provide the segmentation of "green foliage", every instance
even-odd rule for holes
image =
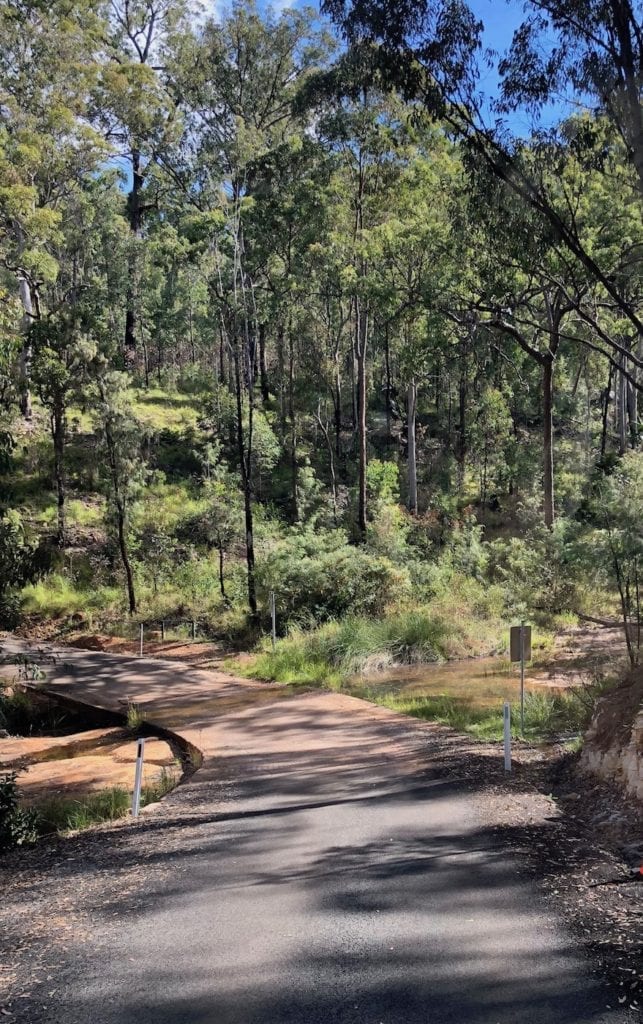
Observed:
[[[46,834],[56,832],[62,833],[85,829],[100,823],[120,819],[126,815],[131,804],[131,794],[121,787],[114,787],[77,799],[62,797],[50,798],[39,802],[36,811],[39,834]]]
[[[11,510],[2,513],[0,510],[0,626],[14,626],[17,617],[19,600],[18,596],[19,590],[31,578],[36,575],[36,569],[34,545],[27,540],[21,517],[17,511]]]
[[[570,536],[570,524],[560,519],[551,532],[540,524],[531,526],[523,537],[512,537],[507,540],[498,540],[489,545],[490,569],[491,578],[499,582],[504,590],[507,612],[514,617],[536,612],[554,614],[577,609],[579,604],[579,583]]]
[[[136,734],[140,729],[144,722],[144,717],[139,705],[133,702],[129,701],[127,707],[126,718],[127,728]]]
[[[8,693],[5,687],[0,686],[0,728],[7,730],[11,734],[26,735],[30,733],[35,718],[33,702],[26,691],[18,687],[12,687]]]
[[[0,773],[0,850],[34,842],[38,835],[38,818],[35,811],[21,808],[19,804],[19,793],[17,784],[18,772]]]
[[[122,787],[112,787],[80,798],[56,797],[40,801],[31,814],[37,830],[36,836],[55,832],[63,834],[72,831],[80,831],[105,822],[116,821],[126,816],[130,810],[132,799],[132,794]],[[176,772],[170,769],[163,768],[155,782],[142,787],[140,806],[142,807],[159,800],[175,787],[178,780]]]
[[[339,530],[317,530],[304,529],[289,532],[284,538],[266,546],[266,551],[257,568],[257,581],[261,592],[276,591],[280,616],[289,621],[320,621],[342,615],[349,611],[355,614],[379,614],[390,604],[405,597],[410,591],[410,580],[407,573],[393,565],[388,559],[349,545],[343,532]]]

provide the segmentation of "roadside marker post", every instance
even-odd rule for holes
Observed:
[[[192,640],[196,639],[196,620],[192,618]]]
[[[140,737],[137,742],[137,754],[133,795],[132,800],[132,817],[136,818],[139,815],[143,770],[145,739]]]
[[[525,625],[523,619],[520,626],[520,712],[521,736],[524,736],[524,676],[525,654]]]
[[[270,602],[271,624],[272,650],[275,651],[276,641],[276,600],[274,591],[270,591]]]
[[[144,627],[143,623],[140,623],[139,630],[139,656],[142,657],[143,655],[144,633]]]
[[[504,768],[506,772],[511,772],[511,705],[507,700],[504,704],[503,712],[504,734]]]

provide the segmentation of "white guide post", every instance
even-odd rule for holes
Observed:
[[[132,817],[138,817],[140,808],[140,802],[142,783],[145,741],[144,737],[137,740],[137,754],[133,795],[132,802]]]
[[[520,626],[520,714],[521,736],[524,737],[524,715],[525,693],[525,624],[523,619]]]
[[[509,702],[504,702],[503,716],[504,730],[504,768],[506,772],[511,772],[511,706]]]

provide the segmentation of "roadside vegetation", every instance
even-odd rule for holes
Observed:
[[[601,680],[555,692],[531,692],[526,694],[524,712],[525,732],[520,729],[520,707],[517,701],[512,702],[512,736],[534,742],[565,742],[570,750],[579,750],[582,743],[582,734],[589,724],[598,699],[616,684],[616,680]],[[503,737],[503,710],[500,701],[493,706],[481,706],[475,699],[475,695],[468,699],[457,698],[448,695],[407,697],[394,692],[382,692],[366,685],[348,689],[355,695],[395,711],[446,726],[485,741],[500,741]]]
[[[131,808],[132,793],[122,787],[113,787],[79,797],[48,797],[26,807],[22,804],[17,782],[19,771],[0,773],[0,850],[33,843],[43,836],[54,834],[62,835],[90,828],[93,826],[126,818]],[[141,808],[158,801],[175,787],[178,780],[176,772],[163,768],[155,782],[142,787],[140,803]]]
[[[526,127],[516,138],[501,116],[493,129],[481,123],[479,26],[464,4],[435,4],[436,17],[412,19],[407,9],[327,1],[323,18],[310,9],[263,10],[249,0],[194,18],[182,0],[132,6],[117,0],[86,17],[58,2],[14,8],[0,0],[0,91],[7,127],[0,138],[0,626],[44,637],[102,632],[129,636],[198,622],[198,634],[256,654],[252,669],[266,679],[337,686],[386,666],[502,652],[508,623],[528,619],[544,638],[585,616],[621,626],[631,667],[640,661],[643,474],[641,441],[643,181],[638,87],[621,91],[643,35],[636,18],[610,3],[539,17],[519,31],[498,72],[502,110],[521,109]],[[549,49],[555,87],[578,101],[545,133],[538,118],[549,97],[540,57]],[[457,709],[432,702],[414,710],[455,721]],[[277,650],[265,644],[275,594]],[[569,709],[558,703],[540,717],[564,721]]]

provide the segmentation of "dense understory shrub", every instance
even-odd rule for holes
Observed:
[[[348,544],[342,530],[303,530],[291,532],[271,544],[257,565],[257,580],[259,592],[264,598],[270,589],[276,592],[282,620],[320,622],[351,612],[357,615],[380,615],[387,606],[410,595],[411,583],[408,572],[382,556]]]
[[[20,808],[17,782],[18,772],[14,771],[0,774],[0,849],[23,845],[35,841],[38,835],[38,816],[34,810]]]

